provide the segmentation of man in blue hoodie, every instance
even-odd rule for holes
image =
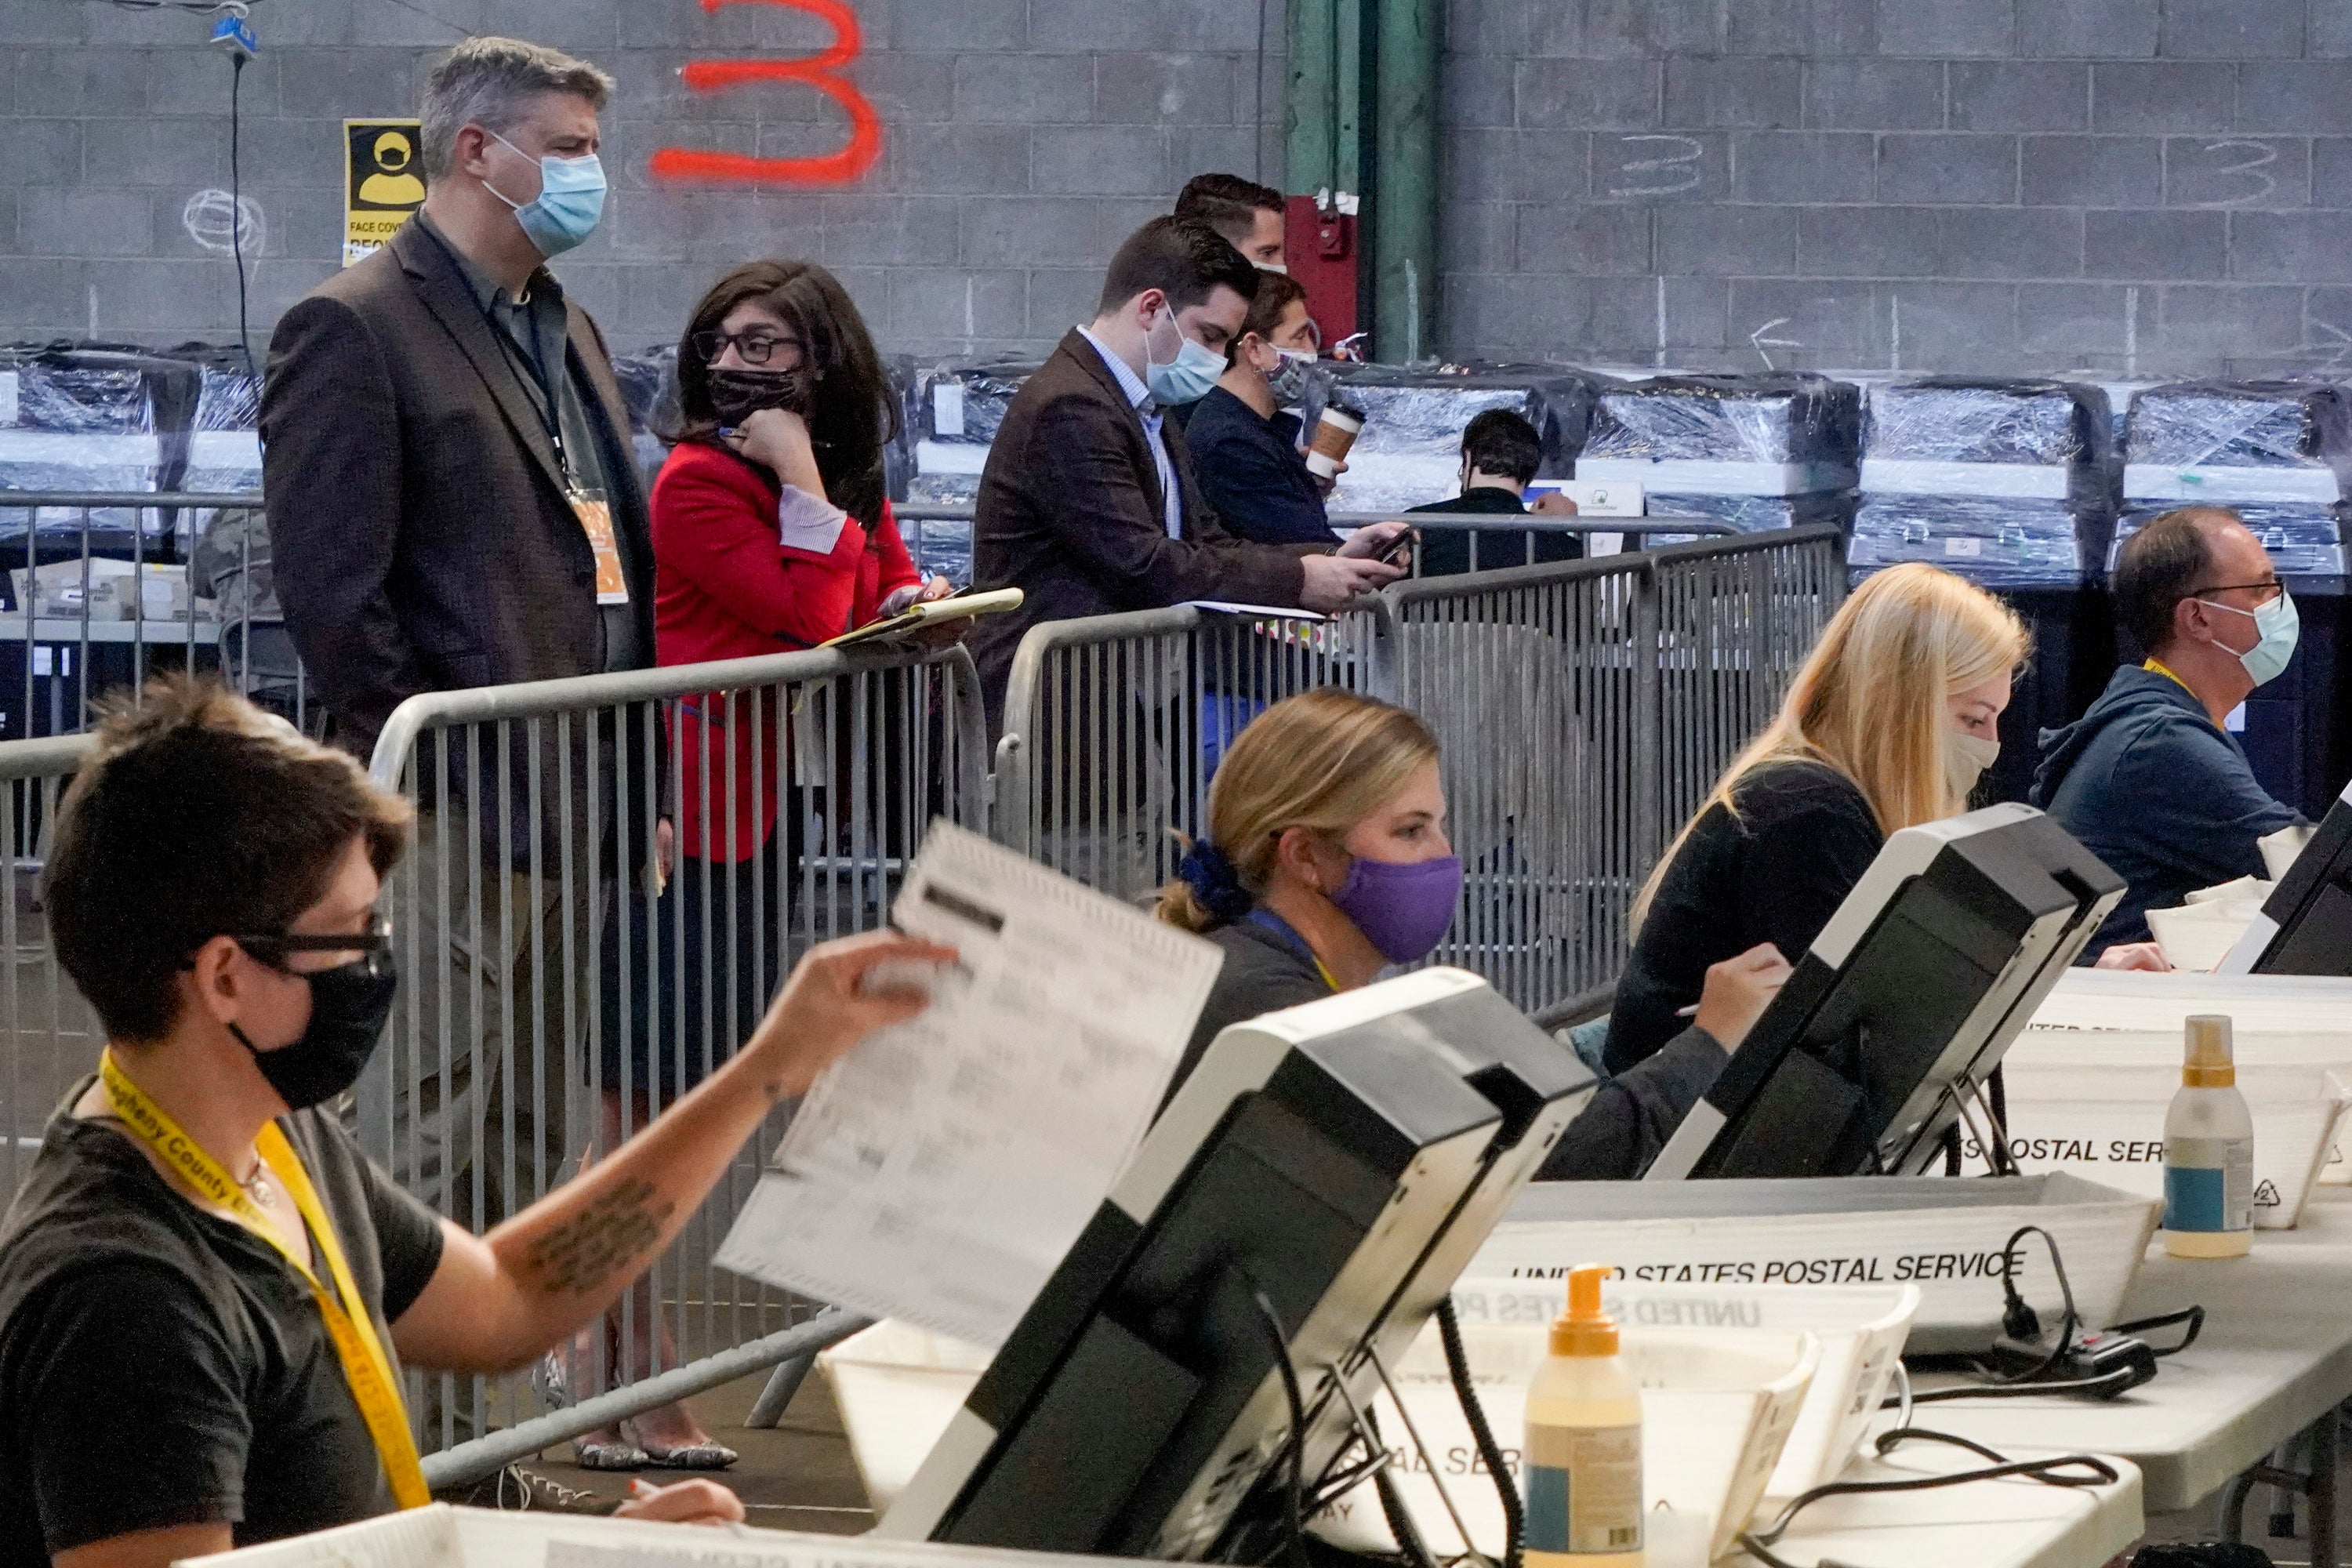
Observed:
[[[2121,626],[2149,656],[2144,664],[2123,667],[2081,721],[2041,736],[2042,759],[2031,798],[2126,880],[2129,889],[2090,949],[2148,941],[2147,909],[2179,906],[2189,891],[2265,871],[2257,840],[2305,818],[2263,789],[2224,720],[2255,688],[2279,676],[2295,652],[2297,613],[2263,546],[2232,510],[2194,505],[2162,514],[2125,542],[2111,585]]]

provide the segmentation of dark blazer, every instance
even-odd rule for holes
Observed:
[[[380,251],[324,282],[282,317],[272,337],[261,414],[268,518],[277,585],[291,637],[342,743],[365,760],[392,710],[414,693],[595,673],[603,647],[593,552],[567,500],[554,449],[493,326],[450,255],[412,218]],[[614,521],[643,652],[651,659],[654,575],[646,504],[625,438],[629,419],[601,336],[584,310],[567,300],[569,360],[595,394],[588,412],[604,444]]]
[[[1170,421],[1162,429],[1181,492],[1181,538],[1170,538],[1163,522],[1163,494],[1144,425],[1092,342],[1074,329],[1012,400],[989,453],[977,501],[973,542],[976,587],[1019,587],[1027,596],[1019,612],[981,618],[969,642],[981,673],[992,731],[999,729],[1013,657],[1024,633],[1040,622],[1167,606],[1201,598],[1296,607],[1305,582],[1301,550],[1245,543],[1225,531],[1202,495],[1184,439]]]

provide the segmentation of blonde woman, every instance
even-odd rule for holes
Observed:
[[[1958,813],[1999,752],[1998,725],[2029,640],[2019,617],[1995,596],[1935,567],[1906,563],[1870,578],[1843,605],[1798,675],[1778,715],[1729,768],[1663,859],[1635,905],[1636,945],[1620,981],[1603,1058],[1610,1072],[1622,1073],[1664,1047],[1683,1027],[1676,1013],[1697,1000],[1709,965],[1769,942],[1791,962],[1805,952],[1893,832]]]
[[[1180,1085],[1226,1026],[1371,983],[1385,966],[1419,962],[1437,946],[1452,921],[1462,887],[1462,867],[1446,838],[1437,742],[1416,714],[1370,698],[1327,688],[1280,702],[1250,723],[1223,759],[1210,791],[1207,837],[1193,844],[1158,906],[1160,919],[1205,935],[1225,952],[1224,964],[1176,1075]],[[1697,1017],[1655,1065],[1609,1086],[1565,1135],[1546,1177],[1633,1176],[1708,1084],[1788,973],[1770,954],[1746,954],[1705,977]]]

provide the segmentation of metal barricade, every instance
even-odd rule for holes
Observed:
[[[1696,809],[1723,772],[1770,718],[1793,676],[1845,595],[1841,533],[1824,526],[1668,548],[1653,554],[1657,607],[1659,815],[1668,840]]]
[[[1191,606],[1040,625],[1026,635],[1013,666],[997,756],[996,832],[1001,841],[1116,896],[1137,897],[1172,875],[1183,836],[1201,831],[1211,773],[1239,729],[1272,701],[1318,685],[1339,685],[1390,698],[1422,713],[1441,741],[1454,840],[1465,863],[1465,900],[1438,959],[1479,972],[1522,1009],[1544,1014],[1612,984],[1627,956],[1632,904],[1666,843],[1770,713],[1844,594],[1840,536],[1834,528],[1811,528],[1552,564],[1397,583],[1367,609],[1328,623],[1227,615]]]
[[[403,983],[391,1025],[357,1095],[362,1145],[426,1203],[460,1222],[486,1229],[611,1150],[730,1055],[755,1026],[791,963],[813,942],[879,926],[931,819],[984,823],[984,726],[970,657],[955,647],[940,653],[832,650],[418,696],[394,712],[374,752],[373,776],[418,804],[416,847],[386,889]],[[667,1398],[651,1379],[781,1334],[816,1309],[717,1269],[710,1260],[785,1123],[781,1113],[744,1152],[682,1237],[606,1319],[532,1372],[503,1378],[417,1377],[415,1405],[426,1447],[445,1449],[593,1399],[594,1406],[530,1430],[572,1436]],[[605,1394],[651,1387],[635,1404]]]
[[[1435,960],[1479,972],[1517,1005],[1535,1013],[1613,977],[1622,964],[1631,899],[1655,852],[1656,826],[1649,813],[1654,700],[1651,556],[1633,554],[1398,584],[1388,591],[1399,674],[1396,699],[1423,716],[1439,739],[1449,810],[1448,833],[1466,869],[1462,908]]]
[[[103,1037],[90,1010],[56,960],[38,899],[38,887],[59,797],[94,743],[86,736],[0,742],[0,787],[5,790],[7,811],[0,825],[0,950],[5,950],[5,967],[0,967],[0,1016],[7,1033],[5,1082],[7,1145],[0,1160],[0,1178],[12,1194],[29,1169],[47,1121],[75,1082],[95,1070]]]
[[[275,601],[260,496],[249,493],[0,491],[0,736],[11,739],[77,732],[89,727],[90,700],[116,689],[139,689],[152,674],[173,669],[216,672],[233,688],[304,727],[313,715],[308,689]]]
[[[1005,732],[997,748],[996,825],[1001,841],[1058,870],[1122,898],[1139,897],[1171,878],[1184,848],[1177,835],[1196,833],[1204,817],[1207,783],[1225,748],[1255,714],[1285,697],[1328,684],[1385,694],[1391,690],[1384,603],[1324,621],[1223,612],[1191,605],[1038,625],[1025,635],[1013,663],[1006,693]]]

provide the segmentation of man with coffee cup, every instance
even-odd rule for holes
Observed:
[[[983,471],[974,525],[975,586],[1024,590],[1020,610],[984,619],[971,637],[992,728],[998,728],[1013,652],[1029,626],[1040,622],[1166,606],[1201,598],[1335,612],[1401,576],[1404,568],[1384,563],[1405,525],[1389,522],[1360,531],[1344,545],[1263,545],[1234,538],[1202,495],[1183,436],[1170,426],[1161,410],[1203,397],[1227,369],[1226,353],[1259,287],[1257,269],[1211,227],[1174,216],[1151,219],[1122,246],[1111,263],[1095,321],[1072,331],[1009,405]]]

